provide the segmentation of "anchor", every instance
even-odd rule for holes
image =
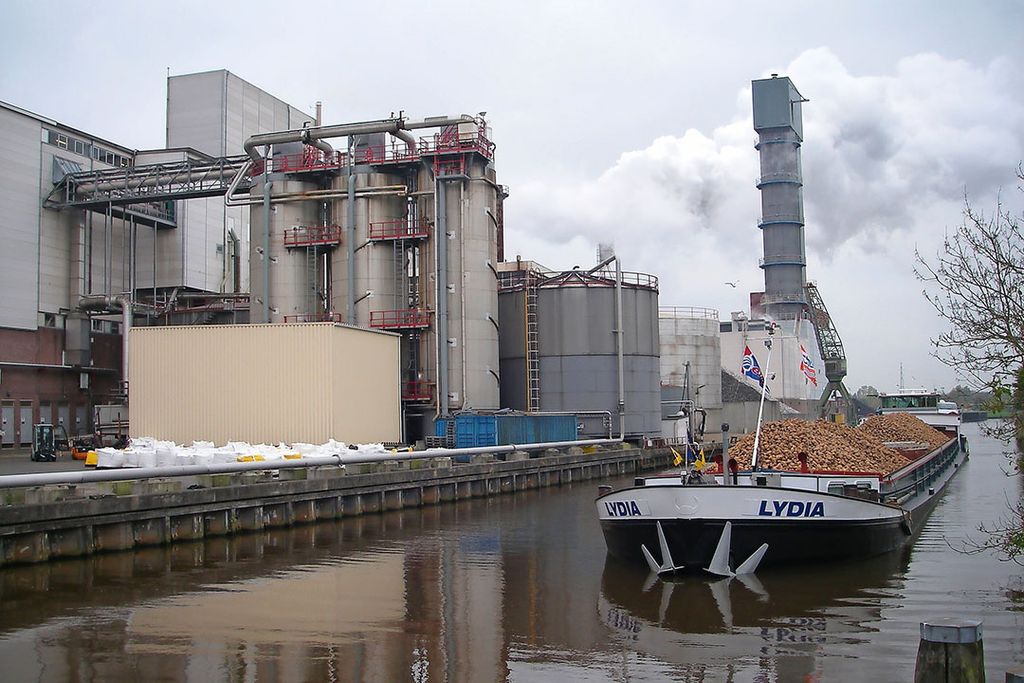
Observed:
[[[768,544],[764,543],[733,571],[729,566],[728,560],[731,548],[731,522],[726,522],[710,563],[704,570],[715,575],[729,578],[739,576],[749,575],[754,573],[768,549]],[[684,565],[677,566],[673,561],[660,520],[656,524],[662,560],[660,564],[656,561],[650,551],[642,543],[641,550],[652,572],[659,576],[675,573],[684,569]]]

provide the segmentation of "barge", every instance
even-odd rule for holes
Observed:
[[[615,491],[602,490],[595,505],[610,556],[628,561],[645,562],[655,573],[704,572],[724,576],[754,572],[759,567],[857,559],[891,552],[908,544],[967,455],[966,443],[957,430],[951,438],[924,455],[902,450],[909,462],[889,473],[852,471],[781,471],[756,468],[741,472],[720,467],[716,473],[704,473],[691,468],[676,474],[635,479],[634,486]]]

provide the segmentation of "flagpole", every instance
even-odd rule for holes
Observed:
[[[768,333],[769,338],[764,341],[768,351],[764,372],[762,374],[761,393],[755,435],[751,467],[752,471],[758,470],[759,443],[759,439],[762,421],[764,399],[767,388],[767,380],[769,371],[773,345],[771,338],[774,333],[775,323],[769,323]]]

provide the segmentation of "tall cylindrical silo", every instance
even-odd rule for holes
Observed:
[[[439,174],[431,178],[436,195],[433,210],[435,225],[428,248],[432,250],[430,299],[435,316],[431,337],[433,354],[425,360],[438,377],[438,395],[441,412],[475,409],[495,408],[499,407],[498,315],[497,282],[494,269],[497,258],[496,222],[497,190],[493,166],[483,158],[473,157],[466,160],[465,174]]]
[[[686,399],[694,401],[694,405],[707,411],[706,428],[708,433],[720,431],[722,401],[720,324],[718,310],[695,307],[676,307],[664,306],[659,308],[660,368],[663,400],[673,402],[665,404],[664,414],[669,415],[679,412],[680,404],[674,402]]]
[[[266,299],[269,310],[269,322],[282,322],[286,319],[299,318],[315,313],[318,260],[311,261],[305,248],[288,248],[286,235],[317,225],[318,203],[307,201],[273,203],[270,214],[269,250],[265,255],[263,244],[264,207],[258,204],[253,206],[250,213],[250,279],[253,302],[254,319],[261,308],[264,297],[264,268],[268,268],[267,279],[269,287]],[[317,189],[316,184],[286,178],[282,175],[271,175],[273,195],[305,192]],[[263,195],[263,183],[256,183],[251,194],[255,198]]]
[[[407,308],[406,292],[402,291],[402,257],[395,248],[394,241],[371,239],[371,226],[376,227],[402,220],[406,213],[406,193],[399,188],[404,187],[404,177],[399,174],[371,172],[368,167],[360,167],[354,176],[355,199],[351,209],[346,195],[334,201],[334,220],[345,228],[342,247],[334,250],[331,256],[331,288],[334,310],[346,313],[350,276],[350,258],[354,307],[351,318],[345,317],[345,323],[366,326],[370,324],[371,312],[383,310],[393,311]],[[345,172],[334,179],[334,189],[344,194],[347,190],[349,179]],[[348,229],[348,221],[354,217],[353,229]]]
[[[606,411],[611,414],[614,430],[619,430],[619,378],[617,338],[617,300],[614,274],[590,274],[577,270],[547,275],[533,284],[525,276],[511,280],[501,293],[502,319],[501,344],[502,370],[502,403],[506,407],[547,412]],[[624,433],[628,438],[659,437],[661,429],[657,278],[644,274],[624,273],[622,291],[622,393],[624,397]],[[600,421],[583,420],[587,436],[600,434]],[[539,373],[531,378],[531,364],[535,362]],[[531,388],[539,400],[531,401]]]

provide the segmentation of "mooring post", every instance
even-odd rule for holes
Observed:
[[[982,622],[977,620],[950,618],[943,618],[930,622],[920,622],[920,639],[915,670],[915,683],[983,683],[985,679],[982,634]]]

